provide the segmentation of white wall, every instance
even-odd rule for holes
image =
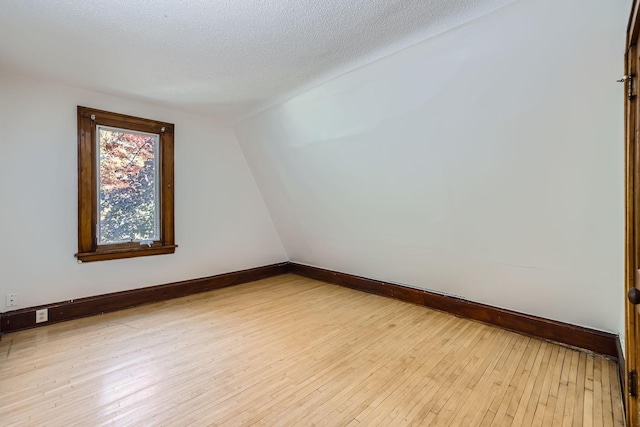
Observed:
[[[235,126],[238,138],[292,261],[433,290],[497,306],[608,331],[620,332],[623,304],[623,88],[614,81],[622,75],[625,27],[631,1],[573,0],[521,0],[487,16],[423,42],[322,85]]]
[[[217,128],[207,118],[48,83],[16,73],[0,66],[0,297],[0,311],[212,275],[286,261],[287,257],[232,130]],[[180,246],[173,255],[78,264],[73,255],[77,250],[77,146],[76,105],[85,106],[175,123],[175,195],[176,243]],[[5,308],[6,292],[18,292],[19,307]]]

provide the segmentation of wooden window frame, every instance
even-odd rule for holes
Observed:
[[[78,106],[77,111],[78,142],[78,251],[74,256],[81,262],[87,262],[167,254],[174,253],[176,247],[174,229],[174,124]],[[158,184],[159,194],[160,231],[158,240],[154,240],[150,245],[142,245],[138,242],[130,242],[99,245],[97,239],[98,205],[97,183],[98,175],[96,132],[97,126],[106,126],[142,132],[159,134],[160,169],[159,174],[160,180]]]

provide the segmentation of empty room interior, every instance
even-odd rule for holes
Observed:
[[[233,425],[638,426],[636,326],[637,310],[635,228],[640,155],[636,156],[636,0],[268,0],[55,1],[7,0],[0,9],[0,426],[138,425]]]

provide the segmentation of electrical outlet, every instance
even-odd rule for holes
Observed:
[[[48,321],[48,309],[39,309],[41,310],[36,310],[36,323],[40,323]]]
[[[16,293],[8,293],[6,296],[6,306],[8,307],[17,306],[18,304],[18,294]]]

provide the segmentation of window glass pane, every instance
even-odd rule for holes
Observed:
[[[98,244],[120,243],[130,241],[159,240],[158,179],[157,169],[159,140],[159,135],[102,126],[98,126],[96,134],[98,146],[99,177],[98,182]]]

